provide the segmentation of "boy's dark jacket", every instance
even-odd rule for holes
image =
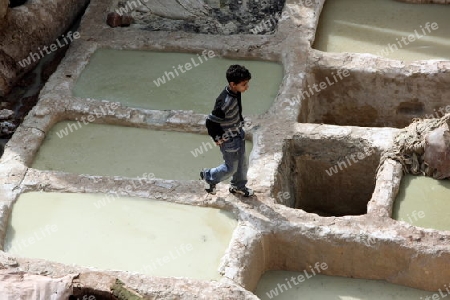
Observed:
[[[216,100],[214,108],[211,114],[207,117],[206,124],[207,129],[209,134],[215,142],[216,142],[223,137],[226,131],[230,130],[234,131],[238,130],[242,126],[244,119],[242,115],[241,92],[235,93],[229,89],[228,85],[221,93]],[[238,110],[239,115],[233,119],[238,122],[233,122],[234,125],[231,127],[229,122],[225,119],[230,116],[230,113],[233,113],[233,109],[226,109],[226,111],[221,110],[227,100],[232,102],[229,103],[237,102]],[[227,105],[228,108],[232,107],[232,105]]]

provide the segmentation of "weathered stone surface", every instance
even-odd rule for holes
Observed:
[[[245,1],[235,0],[227,1],[179,0],[161,1],[129,1],[121,0],[116,7],[115,11],[120,14],[131,14],[136,20],[137,26],[151,30],[185,31],[198,33],[223,34],[251,33],[255,34],[274,33],[278,20],[282,18],[281,11],[285,2],[284,0],[257,1]]]
[[[8,10],[8,6],[9,0],[0,0],[0,30],[1,32],[3,25],[4,27],[4,23],[3,23]]]
[[[3,109],[1,110],[0,111],[0,120],[6,120],[11,119],[14,114],[15,113],[11,110],[7,109]]]
[[[389,218],[392,214],[393,205],[400,186],[402,175],[402,168],[401,164],[393,160],[386,160],[383,164],[378,171],[376,179],[376,184],[374,192],[370,201],[368,204],[368,214],[375,215],[381,217],[385,217]]]
[[[195,17],[195,16],[204,15],[207,13],[203,0],[167,0],[163,1],[142,1],[140,2],[150,10],[154,15],[170,19],[187,19]],[[118,5],[120,5],[131,10],[134,8],[134,3],[130,3],[129,1],[125,1]]]
[[[0,295],[5,299],[44,299],[67,300],[72,293],[72,283],[73,275],[68,275],[61,278],[52,278],[44,276],[28,274],[23,272],[21,273],[0,271],[0,279],[2,283],[0,286]]]
[[[42,56],[40,50],[45,56],[46,52],[43,47],[50,47],[60,35],[64,33],[72,23],[83,7],[87,4],[88,0],[77,1],[75,0],[57,0],[45,1],[38,0],[34,1],[29,1],[25,4],[19,7],[10,10],[5,19],[3,27],[6,30],[0,30],[0,97],[8,92],[17,80],[21,76],[32,68]],[[23,62],[24,59],[29,62]],[[22,61],[22,65],[18,63]]]

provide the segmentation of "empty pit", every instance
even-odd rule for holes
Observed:
[[[67,172],[71,173],[108,176],[141,177],[145,174],[153,174],[155,178],[179,180],[199,180],[199,172],[202,168],[218,166],[223,160],[220,151],[210,137],[205,135],[165,131],[152,130],[141,128],[89,123],[85,125],[81,122],[71,121],[62,121],[51,128],[36,155],[31,167],[41,170],[51,170]],[[252,149],[252,143],[246,141],[246,153],[248,157]]]
[[[319,140],[304,138],[294,139],[286,142],[284,146],[284,155],[281,166],[278,171],[274,191],[275,195],[290,195],[290,197],[277,197],[278,202],[287,206],[324,216],[364,215],[367,211],[367,204],[370,200],[375,187],[375,177],[379,159],[379,153],[363,141]]]
[[[211,113],[215,100],[227,83],[225,75],[227,68],[233,64],[243,64],[252,74],[249,90],[242,95],[243,115],[259,115],[268,110],[276,97],[283,75],[283,69],[281,64],[273,62],[228,59],[219,57],[211,50],[206,50],[199,54],[179,53],[167,53],[143,51],[99,49],[92,56],[88,64],[77,81],[73,91],[74,96],[84,98],[103,99],[120,102],[125,106],[157,110],[192,110],[198,113],[207,114]]]
[[[185,277],[200,279],[217,279],[221,277],[218,271],[220,260],[228,246],[233,231],[237,225],[237,221],[230,213],[216,209],[191,206],[131,197],[122,197],[115,194],[85,194],[30,192],[20,195],[13,207],[8,226],[4,248],[6,252],[22,257],[37,258],[68,264],[73,264],[101,269],[121,270],[156,276]]]
[[[447,17],[450,13],[450,6],[434,4],[416,4],[404,3],[400,1],[386,0],[373,1],[369,0],[345,0],[333,1],[329,0],[325,2],[321,15],[313,47],[321,51],[333,52],[368,53],[388,58],[406,61],[425,60],[450,60],[448,49],[450,42],[450,21]]]
[[[408,287],[392,284],[385,281],[377,280],[371,280],[319,275],[313,265],[313,272],[309,269],[302,272],[278,271],[270,271],[265,273],[261,278],[256,289],[255,294],[262,300],[266,300],[275,298],[281,300],[332,300],[336,299],[343,300],[399,300],[422,299],[433,294],[429,292]],[[312,273],[316,271],[316,276]]]
[[[450,111],[450,93],[446,87],[450,84],[450,73],[430,66],[426,72],[420,73],[417,69],[398,71],[397,67],[384,68],[373,62],[367,61],[367,69],[356,65],[336,67],[322,65],[314,67],[307,79],[304,87],[297,96],[305,101],[307,105],[302,105],[298,120],[302,123],[321,123],[344,126],[379,127],[389,127],[402,128],[408,126],[414,118],[439,118]]]
[[[450,180],[437,180],[429,177],[421,176],[405,175],[401,180],[399,192],[394,202],[393,213],[392,217],[396,220],[403,221],[418,227],[433,229],[450,231],[450,221],[448,217],[447,207],[450,196]]]

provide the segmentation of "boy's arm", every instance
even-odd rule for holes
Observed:
[[[225,133],[219,123],[217,123],[213,121],[208,118],[206,121],[206,125],[208,132],[208,133],[216,143],[220,141],[224,134]]]

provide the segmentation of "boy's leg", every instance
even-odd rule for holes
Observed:
[[[206,176],[207,169],[202,169],[204,170],[200,171],[200,178],[205,181],[206,185],[205,187],[205,191],[211,194],[215,194],[216,192],[216,184],[212,184],[207,181]]]
[[[231,182],[232,186],[238,189],[244,189],[247,183],[247,182],[248,160],[246,156],[245,141],[245,132],[242,131],[241,138],[240,142],[241,142],[238,161],[238,166],[236,171],[233,175]]]
[[[216,184],[226,179],[236,172],[239,162],[239,140],[235,138],[235,140],[225,143],[220,147],[223,157],[224,163],[217,167],[209,169],[204,171],[205,177],[205,181],[210,184]]]

